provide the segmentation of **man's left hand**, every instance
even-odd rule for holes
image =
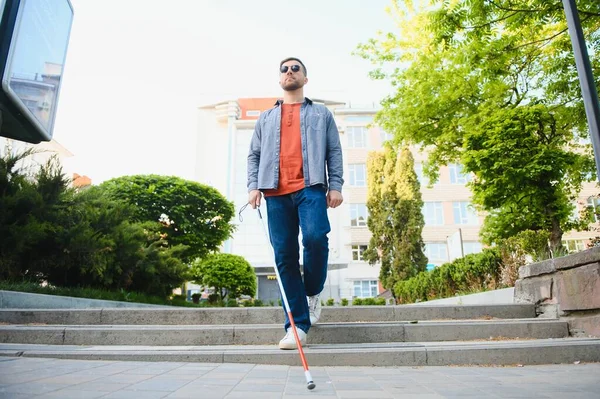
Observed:
[[[341,192],[334,190],[332,190],[327,193],[327,206],[331,208],[335,208],[342,204],[343,200],[343,198]]]

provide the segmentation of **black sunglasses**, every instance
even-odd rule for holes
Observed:
[[[288,69],[291,68],[292,72],[296,72],[300,71],[301,68],[300,65],[296,64],[290,67],[286,66],[281,66],[280,68],[280,72],[283,73],[287,73]]]

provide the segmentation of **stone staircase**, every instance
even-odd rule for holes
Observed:
[[[310,366],[407,366],[480,364],[493,365],[538,364],[600,361],[600,338],[570,337],[568,323],[558,319],[536,318],[535,306],[528,304],[511,305],[379,306],[324,307],[320,322],[310,330],[305,352]],[[113,308],[91,309],[0,309],[0,355],[14,356],[109,360],[168,361],[300,365],[297,351],[280,351],[276,345],[283,334],[283,310],[278,307],[257,308]]]

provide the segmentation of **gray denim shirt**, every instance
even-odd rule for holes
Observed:
[[[306,97],[300,111],[300,123],[304,179],[306,187],[322,184],[330,190],[342,191],[343,179],[343,160],[339,134],[335,120],[330,110],[323,105],[315,104]],[[248,191],[254,190],[277,189],[279,182],[280,148],[281,118],[281,99],[273,108],[261,114],[256,123],[254,132],[250,145],[247,166],[247,185]]]

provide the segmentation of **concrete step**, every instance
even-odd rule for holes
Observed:
[[[600,339],[582,338],[562,338],[519,341],[477,342],[439,342],[317,345],[311,344],[304,349],[310,367],[323,366],[427,366],[468,365],[514,365],[553,364],[579,362],[600,362]],[[190,346],[87,346],[0,344],[0,356],[93,360],[224,363],[242,363],[288,365],[297,366],[301,365],[297,351],[284,351],[277,349],[275,345],[263,346],[216,346],[212,347]]]
[[[130,325],[97,326],[21,325],[0,325],[0,343],[9,343],[67,345],[157,345],[166,346],[189,345],[249,345],[276,344],[284,334],[282,325],[188,325],[172,326],[154,325],[150,326]],[[560,338],[569,336],[567,323],[563,321],[542,319],[472,321],[424,321],[416,323],[399,322],[385,323],[319,323],[310,330],[308,342],[314,344],[375,343],[388,342],[416,342],[482,340],[510,338]]]
[[[38,309],[0,309],[0,323],[21,324],[35,323],[69,325],[216,325],[239,324],[282,324],[285,316],[281,307],[240,308],[173,308],[168,309],[162,308],[149,309],[113,308],[91,309],[62,309],[58,310]],[[519,319],[536,317],[534,304],[507,304],[505,305],[439,305],[435,306],[419,305],[326,307],[322,309],[321,322],[387,322],[421,320],[476,319]]]

